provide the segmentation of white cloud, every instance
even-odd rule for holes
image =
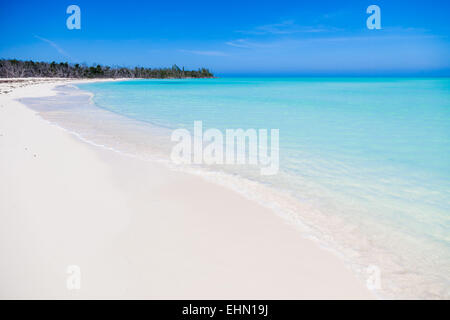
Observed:
[[[190,50],[180,49],[179,51],[193,54],[197,55],[214,56],[226,56],[227,54],[223,52],[219,51],[210,51],[194,50]]]
[[[292,20],[287,20],[280,23],[270,24],[258,26],[250,30],[241,30],[236,32],[251,35],[278,35],[300,33],[315,33],[328,32],[339,31],[339,28],[317,25],[319,26],[302,26],[297,24]]]
[[[240,48],[251,48],[252,46],[244,39],[239,39],[235,40],[226,42],[227,45]]]
[[[34,37],[49,44],[59,52],[59,53],[67,58],[70,58],[71,60],[71,56],[59,46],[54,42],[48,39],[40,37],[40,36],[35,35]]]
[[[238,39],[234,40],[225,42],[226,45],[239,48],[251,49],[260,48],[265,48],[272,47],[276,45],[276,42],[261,42],[249,41],[245,39]]]

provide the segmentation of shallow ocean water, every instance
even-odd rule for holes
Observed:
[[[167,161],[171,146],[170,133],[177,128],[192,130],[193,122],[202,120],[204,129],[278,129],[280,133],[280,170],[276,176],[261,176],[254,166],[226,166],[175,168],[191,171],[234,189],[270,207],[302,232],[338,254],[364,279],[372,277],[374,268],[379,271],[380,281],[376,291],[381,297],[410,298],[450,298],[450,79],[350,78],[225,78],[219,79],[172,80],[140,80],[121,82],[107,82],[77,85],[81,90],[93,93],[91,97],[73,89],[63,89],[58,97],[24,101],[48,119],[96,144],[145,158]]]

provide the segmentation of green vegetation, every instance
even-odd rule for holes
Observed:
[[[177,65],[173,65],[172,68],[146,68],[138,67],[132,68],[103,66],[99,65],[89,67],[85,65],[53,62],[49,63],[43,62],[12,60],[0,59],[0,78],[10,78],[43,77],[66,78],[143,78],[147,79],[152,78],[211,78],[215,76],[207,69],[203,68],[196,71],[185,71],[184,66],[181,70]]]

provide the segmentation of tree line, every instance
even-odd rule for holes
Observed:
[[[12,59],[0,59],[0,78],[10,78],[43,77],[66,78],[146,78],[144,79],[156,78],[160,79],[167,78],[211,78],[215,76],[207,69],[203,68],[189,71],[174,65],[170,68],[147,68],[139,67],[131,68],[103,66],[99,65],[93,66],[88,66],[84,64],[72,64],[65,62],[58,63],[54,62],[50,63],[46,62],[24,61]]]

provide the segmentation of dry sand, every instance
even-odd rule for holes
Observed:
[[[300,232],[267,209],[226,188],[210,183],[197,176],[173,171],[159,164],[143,161],[89,145],[67,132],[43,120],[35,112],[14,100],[23,97],[54,96],[54,86],[71,80],[38,80],[32,85],[28,82],[1,84],[0,101],[0,298],[46,298],[69,299],[90,298],[201,299],[345,299],[349,298],[369,299],[374,297],[365,286],[344,264],[341,259],[310,240],[303,238]],[[67,290],[67,268],[72,264],[81,268],[81,289]]]

